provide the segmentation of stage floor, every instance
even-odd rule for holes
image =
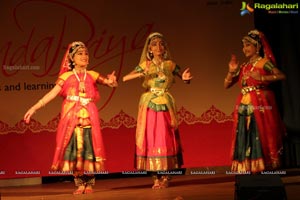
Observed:
[[[66,200],[77,199],[92,200],[96,199],[107,200],[133,200],[137,199],[146,200],[226,200],[234,200],[235,184],[235,175],[217,174],[213,175],[176,175],[172,177],[169,188],[157,190],[151,189],[152,183],[151,177],[138,177],[116,178],[97,179],[93,194],[75,195],[72,194],[75,189],[74,183],[70,181],[50,183],[32,186],[6,187],[0,188],[1,196],[0,200]],[[300,198],[300,178],[299,169],[295,169],[291,175],[282,176],[281,179],[284,185],[287,195],[287,200],[295,200]]]

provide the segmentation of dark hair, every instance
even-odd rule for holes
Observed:
[[[75,64],[72,59],[77,51],[78,51],[79,48],[86,48],[85,44],[84,43],[79,41],[76,41],[72,43],[70,47],[68,52],[69,56],[68,55],[70,71],[71,69],[72,71],[75,66]]]

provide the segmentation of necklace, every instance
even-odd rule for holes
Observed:
[[[157,69],[157,72],[163,71],[163,61],[159,62],[156,62],[153,58],[153,63],[154,63]]]
[[[252,62],[253,68],[257,63],[258,61],[262,59],[263,58],[259,56],[259,57],[254,60],[255,61],[250,61],[251,64]]]
[[[74,72],[75,76],[79,83],[79,91],[83,93],[85,93],[85,87],[86,73],[86,68],[84,71],[84,75],[83,80],[80,80],[80,79],[75,69],[73,69],[73,74]]]
[[[159,63],[161,64],[157,64],[155,60],[153,60],[153,62],[156,67],[157,75],[159,79],[164,80],[166,79],[166,76],[164,72],[164,64],[163,60],[162,62]]]
[[[251,64],[251,67],[249,71],[247,72],[244,71],[247,69],[243,68],[242,86],[243,84],[243,86],[247,85],[247,82],[246,81],[249,77],[249,72],[252,72],[254,69],[258,61],[262,59],[263,58],[259,56],[259,57],[254,60],[253,61],[249,60],[248,64]]]

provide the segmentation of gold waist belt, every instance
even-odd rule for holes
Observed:
[[[77,96],[67,96],[67,100],[71,101],[80,102],[80,104],[84,106],[93,101],[93,100],[92,98],[88,98]]]
[[[248,87],[244,87],[241,89],[241,93],[244,95],[252,91],[258,90],[263,88],[263,86],[246,86]]]
[[[164,94],[167,90],[168,89],[158,88],[150,88],[150,90],[149,91],[154,94],[158,96],[160,96]]]

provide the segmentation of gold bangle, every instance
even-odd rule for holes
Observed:
[[[184,80],[182,81],[186,84],[190,84],[190,80]]]
[[[261,77],[261,81],[262,83],[265,79],[263,75]]]
[[[148,74],[144,71],[139,73],[139,78],[144,77]]]
[[[39,101],[41,107],[44,107],[45,106],[45,102],[41,99]]]
[[[105,78],[103,76],[99,75],[98,79],[99,83],[104,84],[104,82]]]

